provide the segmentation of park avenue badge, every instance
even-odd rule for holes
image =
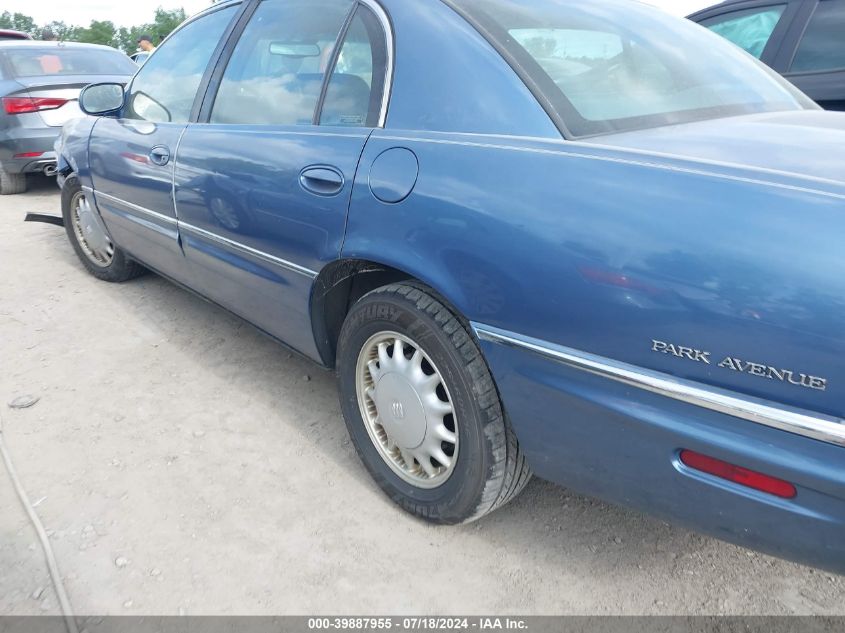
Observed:
[[[667,354],[691,361],[719,367],[728,370],[811,389],[822,391],[827,389],[828,379],[764,364],[749,361],[732,356],[728,356],[718,362],[710,352],[682,346],[657,340],[652,340],[652,352]]]

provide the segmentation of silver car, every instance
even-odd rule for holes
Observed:
[[[139,51],[129,57],[134,61],[134,62],[140,66],[146,62],[149,57],[151,53],[143,51]]]
[[[112,81],[126,84],[138,68],[124,53],[110,47],[86,44],[37,41],[0,41],[0,195],[22,193],[26,188],[26,174],[40,172],[50,175],[55,174],[56,157],[52,146],[63,124],[72,118],[84,116],[78,106],[78,93],[88,84],[106,81]]]

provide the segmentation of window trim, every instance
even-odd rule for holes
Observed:
[[[392,22],[389,15],[377,0],[358,0],[358,4],[370,9],[381,23],[385,44],[385,51],[387,56],[381,104],[377,128],[384,128],[386,125],[390,102],[392,95],[395,61],[395,36]],[[332,66],[332,75],[334,72],[334,66]],[[328,86],[328,80],[325,85]]]
[[[824,4],[824,0],[817,0],[811,12],[805,20],[799,36],[795,42],[794,48],[790,57],[788,66],[788,70],[783,73],[786,78],[795,77],[801,77],[839,73],[845,72],[845,66],[838,67],[827,69],[800,71],[793,72],[792,67],[810,26],[820,7]]]

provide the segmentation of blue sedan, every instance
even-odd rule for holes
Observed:
[[[343,416],[365,467],[392,500],[424,520],[450,525],[478,519],[516,497],[533,473],[590,495],[638,508],[739,544],[845,572],[845,275],[841,274],[845,212],[845,114],[823,112],[799,91],[750,56],[707,30],[629,0],[246,0],[221,2],[187,22],[164,43],[127,86],[100,83],[84,90],[80,105],[90,116],[67,125],[57,144],[65,229],[83,265],[99,279],[119,283],[153,270],[251,322],[273,338],[337,373]]]

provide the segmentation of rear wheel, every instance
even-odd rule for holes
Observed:
[[[338,347],[338,372],[344,417],[358,453],[375,480],[393,500],[408,511],[431,522],[452,524],[472,521],[507,503],[523,489],[531,474],[503,412],[495,385],[477,344],[457,316],[426,288],[410,284],[396,284],[374,291],[353,306],[343,326]]]
[[[65,181],[62,191],[62,209],[64,224],[68,237],[81,262],[90,273],[99,279],[111,282],[124,282],[143,274],[145,269],[125,255],[110,239],[88,196],[74,176]]]
[[[10,173],[0,170],[0,195],[11,195],[23,193],[25,192],[27,188],[26,175],[21,173],[16,174]]]

